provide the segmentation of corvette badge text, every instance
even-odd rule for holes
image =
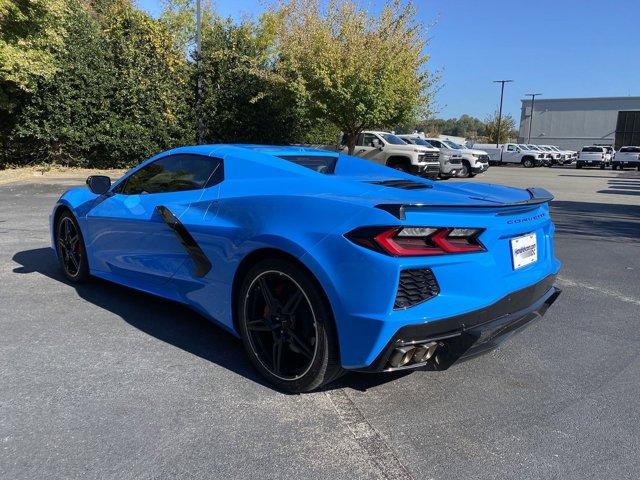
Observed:
[[[535,216],[517,219],[512,219],[507,221],[507,224],[516,224],[533,221],[536,220],[546,217],[546,213],[540,213],[542,214],[535,215]]]

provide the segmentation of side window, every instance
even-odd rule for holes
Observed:
[[[221,159],[199,155],[179,154],[164,157],[148,165],[131,175],[120,189],[120,193],[129,195],[146,193],[150,194],[194,190],[208,187],[220,183],[223,179],[223,163]]]
[[[434,147],[439,148],[443,148],[443,147],[442,143],[436,140],[430,140],[429,143],[431,143]]]
[[[507,151],[516,151],[515,145],[511,144],[510,143],[507,147]]]
[[[364,145],[363,141],[364,137],[364,134],[360,133],[357,138],[356,145],[357,146],[362,146]]]
[[[379,140],[377,136],[373,134],[367,133],[364,136],[363,142],[363,146],[369,147],[373,147],[374,145],[373,144],[374,140]]]

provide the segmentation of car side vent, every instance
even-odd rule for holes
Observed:
[[[440,293],[440,288],[436,279],[431,269],[425,268],[423,269],[409,269],[401,271],[397,294],[395,299],[394,310],[407,308],[416,305],[436,296]]]
[[[432,186],[424,183],[420,183],[415,181],[409,180],[384,180],[380,181],[373,181],[369,183],[383,186],[408,190],[421,189],[425,189],[432,188]]]

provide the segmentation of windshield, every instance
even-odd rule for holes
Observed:
[[[384,138],[384,140],[391,144],[398,145],[404,145],[407,143],[404,141],[399,137],[395,135],[387,133],[383,134],[380,135]]]
[[[628,146],[630,147],[623,147],[619,150],[621,153],[626,152],[636,153],[640,153],[640,147],[632,146]]]
[[[529,147],[529,146],[522,144],[518,144],[518,147],[524,150],[532,150]]]
[[[549,148],[554,151],[558,152],[562,152],[561,151],[558,147],[552,146],[549,147]]]
[[[402,140],[406,140],[414,144],[424,146],[430,148],[435,148],[430,143],[423,139],[419,137],[408,137],[410,138],[405,138]]]
[[[542,151],[538,146],[534,145],[525,145],[526,148],[530,150],[541,151]]]
[[[449,147],[453,149],[458,150],[463,149],[464,147],[448,140],[444,140],[443,143],[447,145]]]
[[[604,151],[603,147],[597,147],[593,146],[595,147],[583,147],[582,150],[584,152],[599,153],[603,153]]]

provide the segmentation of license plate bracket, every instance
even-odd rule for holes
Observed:
[[[535,232],[525,234],[515,237],[510,240],[513,266],[514,270],[520,269],[537,261],[538,256],[537,237]]]

